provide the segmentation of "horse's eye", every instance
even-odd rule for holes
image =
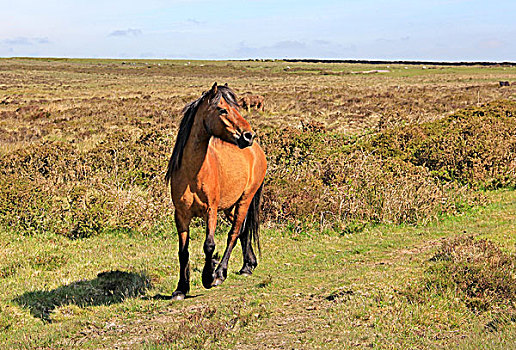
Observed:
[[[228,111],[226,109],[219,107],[218,106],[218,110],[220,114],[228,114]]]

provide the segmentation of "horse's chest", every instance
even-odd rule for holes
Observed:
[[[219,210],[227,209],[233,206],[241,197],[247,185],[249,178],[249,166],[245,161],[240,153],[231,153],[227,155],[221,150],[212,149],[200,167],[194,171],[186,166],[183,172],[176,176],[177,182],[172,181],[173,198],[175,206],[191,212],[196,216],[203,216],[209,208],[215,208]]]
[[[201,181],[190,183],[191,184],[186,184],[181,188],[177,188],[176,191],[173,191],[173,200],[176,207],[180,207],[185,210],[192,212],[196,216],[203,216],[207,210],[213,200],[209,194],[210,190],[206,187],[209,187]]]

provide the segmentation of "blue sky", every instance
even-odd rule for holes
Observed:
[[[0,0],[2,19],[0,23],[0,56],[145,58],[230,59],[264,58],[400,59],[405,60],[486,61],[516,61],[516,0],[429,0],[425,1],[389,0],[317,0],[309,1],[297,0],[221,0],[217,1],[195,0],[120,0],[58,1]]]

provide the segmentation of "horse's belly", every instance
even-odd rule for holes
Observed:
[[[252,166],[248,158],[247,160],[245,153],[237,147],[226,143],[227,144],[216,144],[216,151],[218,163],[220,167],[219,172],[220,197],[218,209],[223,210],[231,207],[240,199],[247,188],[249,183],[251,166]]]
[[[231,172],[223,172],[223,176],[221,176],[220,183],[220,194],[219,209],[227,209],[231,207],[240,199],[242,195],[245,191],[248,184],[248,173],[243,171],[233,171]]]
[[[219,210],[225,210],[230,208],[234,206],[238,201],[241,198],[242,192],[238,193],[234,192],[229,193],[225,192],[227,193],[221,193],[221,196],[218,207]]]

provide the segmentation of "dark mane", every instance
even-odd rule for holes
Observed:
[[[227,85],[221,86],[217,86],[217,91],[213,94],[213,89],[203,93],[201,97],[194,101],[187,104],[182,111],[183,117],[181,120],[178,133],[171,157],[169,161],[167,172],[165,178],[166,183],[170,182],[172,172],[178,170],[181,166],[184,148],[190,135],[197,111],[200,105],[207,99],[211,105],[216,105],[220,100],[223,97],[225,101],[233,107],[238,108],[239,107],[235,93]]]

